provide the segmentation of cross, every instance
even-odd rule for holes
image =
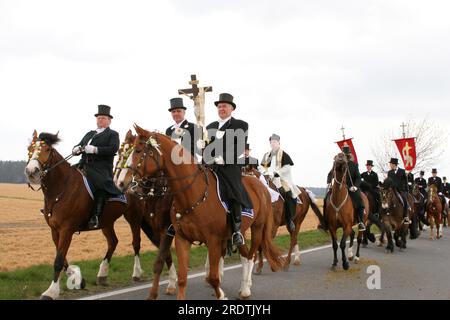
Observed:
[[[403,121],[401,126],[402,128],[402,133],[404,139],[406,137],[405,128],[407,126]]]
[[[342,125],[341,129],[343,137],[343,140],[345,140],[345,130],[344,132],[345,129],[343,125]]]
[[[192,85],[192,88],[184,89],[179,89],[178,92],[181,96],[182,94],[186,95],[192,99],[194,99],[198,96],[199,90],[198,86],[199,80],[198,81],[195,74],[193,75],[191,75],[191,81],[189,81],[189,84]],[[206,92],[212,92],[212,87],[210,86],[208,87],[203,87],[205,93]]]

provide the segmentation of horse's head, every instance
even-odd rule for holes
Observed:
[[[118,157],[114,171],[114,181],[116,184],[119,177],[121,171],[128,159],[128,158],[133,150],[134,143],[136,139],[136,135],[133,135],[131,130],[128,130],[127,134],[118,151]]]
[[[412,193],[414,197],[415,197],[419,196],[420,192],[419,189],[419,185],[416,183],[414,183],[412,189]]]
[[[347,170],[348,166],[347,162],[347,158],[345,154],[341,152],[337,154],[334,158],[333,169],[333,178],[341,187],[344,182],[345,185],[345,177]]]
[[[431,185],[429,186],[428,197],[428,202],[431,203],[433,202],[433,200],[437,195],[437,189],[436,185]]]
[[[53,152],[53,145],[59,142],[58,134],[42,133],[38,136],[36,130],[34,130],[33,135],[32,141],[28,147],[28,161],[27,165],[25,169],[25,173],[31,183],[38,184],[41,182],[41,175],[43,171],[47,169],[50,164],[52,158]]]
[[[381,204],[383,209],[388,209],[392,203],[393,197],[393,189],[394,183],[392,179],[390,178],[386,178],[382,184],[381,182],[380,189],[380,196]]]
[[[158,139],[162,137],[158,134],[145,130],[135,124],[134,127],[137,133],[137,137],[135,139],[132,152],[129,156],[125,165],[116,183],[117,187],[123,191],[127,189],[131,182],[138,180],[143,180],[155,176],[157,172],[159,172],[164,169],[164,163]]]

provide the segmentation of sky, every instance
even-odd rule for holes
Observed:
[[[178,96],[178,89],[187,88],[190,75],[195,73],[203,86],[213,86],[213,92],[206,94],[206,123],[214,121],[218,118],[214,102],[221,92],[232,93],[238,106],[232,116],[249,122],[249,139],[254,157],[260,159],[269,148],[269,137],[273,132],[281,136],[281,146],[294,160],[293,175],[297,184],[304,186],[324,186],[334,156],[339,150],[334,142],[342,138],[341,126],[346,127],[346,137],[352,137],[360,163],[372,158],[371,147],[387,132],[401,132],[402,121],[429,119],[448,137],[450,118],[450,18],[450,2],[402,0],[350,1],[318,0],[314,1],[284,0],[213,1],[209,0],[132,1],[36,1],[0,0],[0,136],[0,160],[26,160],[28,143],[33,130],[59,133],[62,140],[57,149],[66,156],[86,132],[95,128],[95,114],[99,104],[108,104],[114,117],[111,128],[119,132],[122,139],[135,122],[145,128],[163,131],[173,123],[168,108],[170,99]],[[450,174],[450,152],[446,151],[434,165],[442,175]],[[192,100],[185,98],[188,120],[195,122]]]

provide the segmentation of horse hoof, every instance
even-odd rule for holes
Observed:
[[[174,287],[167,287],[165,291],[165,294],[168,295],[175,295],[176,293],[176,288]]]
[[[337,265],[332,265],[330,269],[332,270],[330,271],[337,271]]]
[[[52,297],[44,295],[43,294],[40,298],[40,300],[54,300]]]
[[[354,263],[357,264],[358,264],[360,260],[360,258],[356,257],[355,256]]]
[[[132,280],[135,282],[140,282],[141,280],[141,278],[139,277],[134,276],[133,278],[132,276]]]
[[[252,292],[248,289],[244,290],[246,291],[241,291],[239,294],[240,299],[248,299],[250,297],[251,293]]]
[[[349,268],[349,264],[347,261],[343,263],[343,268],[344,270],[348,270]]]
[[[96,284],[99,285],[106,286],[107,284],[107,277],[97,277]]]
[[[80,288],[83,289],[85,289],[86,285],[86,282],[84,278],[82,278],[82,280],[80,284]]]
[[[296,266],[297,266],[301,265],[301,261],[299,260],[295,260],[293,264]]]
[[[376,240],[376,238],[374,234],[372,233],[370,233],[367,238],[368,238],[370,242],[374,243]]]

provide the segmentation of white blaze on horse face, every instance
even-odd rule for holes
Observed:
[[[126,162],[124,167],[121,171],[117,180],[116,185],[118,188],[123,190],[128,186],[124,184],[129,170],[128,167],[131,166],[133,155],[134,152],[130,154]]]
[[[41,170],[38,160],[40,149],[40,141],[36,141],[35,144],[34,148],[33,153],[25,169],[25,172],[29,179],[32,183],[39,183],[40,181],[39,176],[35,174]]]

